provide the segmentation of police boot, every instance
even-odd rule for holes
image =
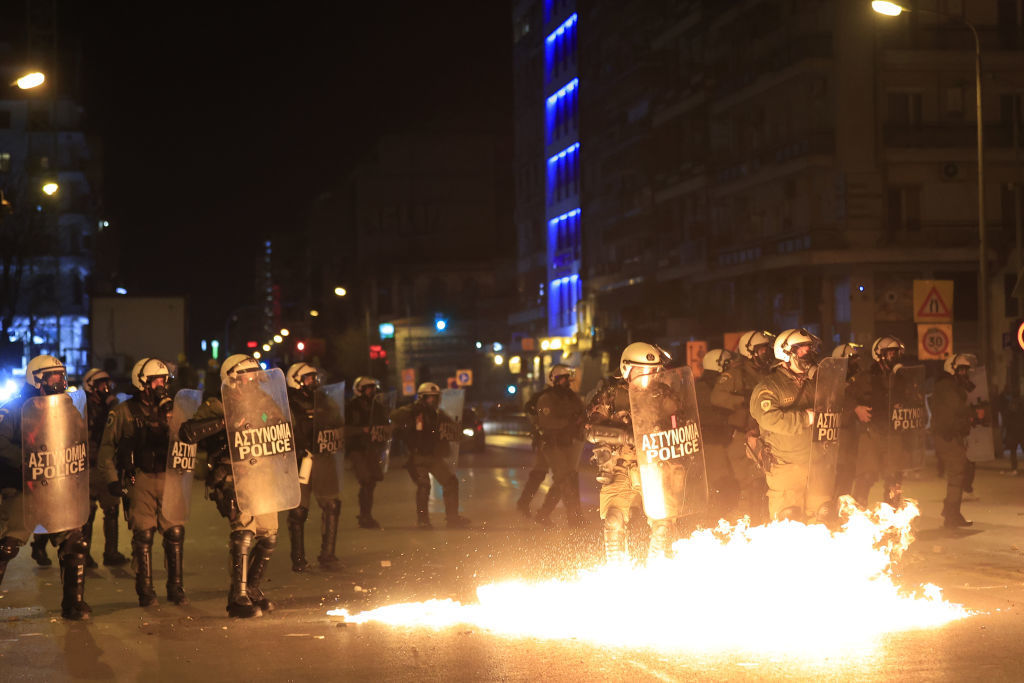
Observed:
[[[178,605],[185,605],[189,603],[183,588],[183,546],[185,535],[184,526],[172,526],[164,532],[163,545],[168,576],[166,587],[168,601]]]
[[[47,567],[52,565],[52,562],[48,556],[46,551],[46,547],[48,540],[48,536],[44,534],[35,534],[31,543],[31,558],[36,561],[38,566]]]
[[[308,570],[310,566],[306,559],[304,547],[304,525],[308,516],[308,509],[300,506],[289,511],[287,519],[291,551],[290,555],[292,564],[292,571],[300,573]]]
[[[88,547],[80,531],[71,533],[60,546],[59,557],[63,587],[62,612],[63,618],[71,620],[88,620],[92,609],[84,600],[85,566],[85,558],[88,551]]]
[[[140,607],[145,607],[157,605],[158,601],[152,581],[152,546],[154,534],[154,529],[134,530],[132,542],[133,558],[136,571],[136,589]]]
[[[360,511],[357,521],[360,528],[371,529],[381,529],[380,523],[372,517],[372,507],[375,482],[361,485],[358,496]]]
[[[12,537],[3,537],[0,541],[0,586],[2,583],[8,562],[16,556],[20,549],[20,545],[16,539]]]
[[[268,536],[259,537],[255,539],[252,550],[249,567],[248,580],[246,591],[252,603],[264,612],[270,612],[274,610],[275,605],[265,597],[259,585],[276,545],[277,540],[276,533]]]
[[[648,561],[655,559],[663,559],[669,557],[671,549],[671,532],[672,524],[670,520],[663,519],[661,520],[651,520],[651,530],[650,543],[648,551]]]
[[[119,530],[118,507],[116,504],[102,509],[104,514],[103,521],[104,544],[103,563],[106,566],[123,566],[129,562],[129,558],[118,551]]]
[[[547,470],[531,470],[525,483],[521,494],[516,504],[516,508],[524,517],[530,517],[530,507],[533,499],[547,475]]]
[[[97,506],[90,500],[90,512],[87,523],[82,528],[82,532],[90,551],[86,556],[85,564],[86,568],[95,568],[98,566],[91,554],[93,531],[93,525],[95,521]]]
[[[250,554],[253,545],[254,533],[245,529],[231,532],[230,539],[231,565],[231,582],[226,609],[230,617],[246,618],[263,616],[261,609],[252,602],[248,594],[247,589]]]
[[[612,507],[604,521],[604,543],[606,564],[611,566],[628,567],[627,536],[625,519],[621,510]]]
[[[322,543],[318,562],[327,567],[333,567],[338,561],[335,552],[336,541],[341,504],[341,500],[333,500],[328,502],[323,506],[322,521]]]

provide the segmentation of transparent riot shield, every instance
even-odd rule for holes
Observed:
[[[344,476],[344,446],[345,396],[346,382],[341,382],[322,386],[316,393],[314,399],[314,457],[323,459],[330,458],[336,473],[339,490],[342,485]]]
[[[23,491],[22,502],[26,528],[34,529],[36,533],[55,533],[83,526],[88,519],[89,495],[88,432],[85,410],[84,392],[72,392],[81,394],[81,406],[76,405],[75,396],[67,394],[31,397],[23,403],[21,413]]]
[[[978,462],[993,460],[995,456],[995,447],[993,429],[993,413],[990,400],[987,372],[985,367],[973,367],[970,373],[970,380],[975,387],[968,393],[968,402],[975,415],[971,430],[967,437],[967,457],[969,461]]]
[[[632,378],[628,384],[635,446],[645,512],[650,519],[669,519],[704,511],[709,503],[705,459],[693,376],[689,366]]]
[[[922,467],[924,462],[927,413],[925,405],[925,366],[901,366],[890,376],[889,387],[889,420],[890,433],[887,443],[887,463],[890,470],[910,470]]]
[[[461,426],[465,400],[465,389],[446,389],[441,392],[439,408],[439,428],[441,439],[448,443],[449,449],[448,462],[453,469],[457,467],[460,441],[462,437]]]
[[[198,448],[198,444],[189,444],[180,440],[178,435],[181,425],[193,416],[202,402],[202,391],[190,389],[181,389],[175,394],[172,412],[168,420],[169,434],[169,445],[164,482],[162,509],[164,516],[174,525],[184,525],[189,519],[191,492]]]
[[[382,468],[382,473],[387,473],[389,467],[392,436],[392,428],[390,415],[394,412],[397,400],[397,390],[390,390],[376,397],[371,408],[370,425],[370,440],[371,446],[378,455]]]
[[[843,413],[848,366],[848,359],[827,357],[818,364],[815,377],[814,417],[806,493],[807,507],[816,513],[821,505],[832,500],[835,496],[836,476]]]
[[[281,369],[243,373],[222,385],[222,398],[225,414],[225,424],[238,507],[246,514],[255,515],[278,512],[296,507],[300,501],[295,441],[284,376]]]

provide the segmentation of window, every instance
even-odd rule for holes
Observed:
[[[560,77],[570,68],[575,65],[576,57],[576,45],[577,41],[576,32],[577,15],[574,13],[545,38],[545,83],[552,83]]]
[[[887,122],[894,125],[913,126],[920,126],[922,122],[922,94],[918,92],[889,92],[887,100],[888,109],[887,114]]]
[[[10,153],[6,152],[0,152],[0,172],[10,172],[11,168],[11,157]]]

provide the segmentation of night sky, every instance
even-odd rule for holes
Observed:
[[[103,138],[104,210],[121,237],[121,275],[131,294],[189,294],[193,336],[221,328],[225,314],[252,295],[253,261],[263,237],[289,235],[304,226],[312,198],[336,185],[382,132],[407,130],[467,111],[497,111],[506,118],[511,137],[511,8],[502,0],[457,2],[319,3],[196,3],[192,6],[142,3],[64,3],[62,43],[83,39],[82,100],[86,108],[87,130]]]

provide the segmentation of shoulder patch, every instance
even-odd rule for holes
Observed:
[[[721,373],[716,382],[717,384],[721,384],[731,379],[730,371],[726,371]]]
[[[772,401],[765,399],[760,402],[760,406],[762,411],[766,412],[771,409],[772,405]]]
[[[115,420],[115,411],[111,410],[107,415],[106,421],[106,425],[108,426],[113,424]]]

